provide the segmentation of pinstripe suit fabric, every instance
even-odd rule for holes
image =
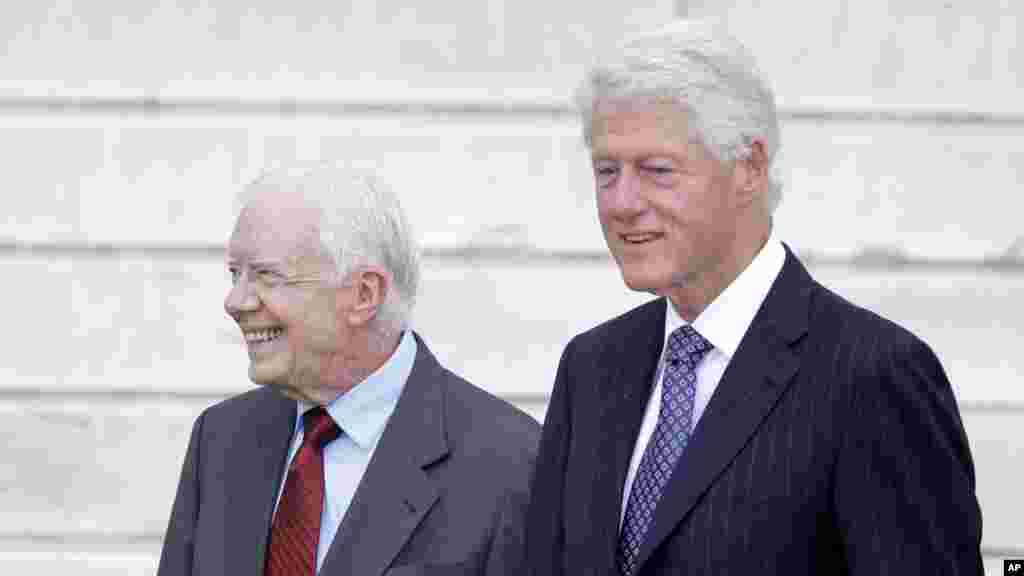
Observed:
[[[980,556],[981,518],[976,496],[973,463],[951,387],[936,356],[921,340],[893,323],[849,303],[816,283],[788,249],[785,265],[727,369],[669,483],[639,555],[637,574],[735,574],[836,575],[983,574]],[[533,575],[615,575],[614,557],[623,484],[663,339],[665,303],[657,299],[574,338],[563,352],[545,424],[528,513],[527,560]]]

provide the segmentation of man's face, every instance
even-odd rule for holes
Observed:
[[[256,197],[246,205],[239,217],[227,247],[227,264],[232,280],[232,286],[224,301],[225,311],[236,321],[243,332],[250,360],[249,377],[256,384],[277,386],[284,395],[297,399],[316,400],[316,392],[324,386],[333,366],[342,361],[342,352],[346,339],[343,318],[347,290],[329,285],[333,266],[319,248],[317,212],[299,198],[276,193],[264,193]]]
[[[730,250],[736,234],[738,205],[734,200],[735,177],[732,168],[716,160],[703,145],[691,141],[686,112],[676,105],[661,102],[633,103],[600,103],[594,110],[591,148],[599,217],[609,250],[620,268],[624,281],[631,289],[666,294],[669,289],[714,283],[722,268],[729,266]]]

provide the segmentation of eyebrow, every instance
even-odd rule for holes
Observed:
[[[285,267],[283,261],[271,259],[254,260],[250,260],[243,258],[237,258],[229,256],[226,260],[226,264],[230,266],[240,264],[243,260],[249,267],[280,269]]]
[[[626,159],[613,158],[605,154],[591,156],[591,162],[595,164],[606,162],[620,163],[620,162],[641,164],[656,161],[666,161],[678,165],[685,165],[692,161],[689,156],[682,156],[664,153],[656,153],[654,154],[644,154]]]
[[[618,163],[622,161],[606,153],[599,153],[601,154],[591,153],[591,163],[595,164],[603,162],[611,162]]]

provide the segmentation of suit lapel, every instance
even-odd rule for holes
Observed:
[[[595,539],[593,546],[584,546],[588,555],[600,550],[607,556],[599,562],[609,568],[615,567],[615,555],[624,484],[633,450],[653,384],[657,363],[663,347],[666,300],[662,298],[647,303],[625,318],[628,323],[615,331],[616,339],[607,341],[600,353],[595,372],[589,376],[595,379],[595,391],[598,398],[597,443],[593,445],[591,457],[598,463],[591,487],[591,494],[586,531]]]
[[[255,404],[255,409],[246,412],[235,440],[237,448],[229,452],[236,457],[229,468],[230,478],[225,480],[226,507],[224,557],[230,573],[247,574],[263,574],[266,548],[277,493],[281,481],[290,440],[293,434],[296,415],[296,402],[281,396],[271,389],[266,388],[259,391],[263,398]]]
[[[439,497],[439,489],[426,474],[426,469],[443,459],[448,453],[444,416],[444,371],[417,334],[417,354],[411,373],[394,411],[387,424],[322,567],[321,574],[345,574],[378,575],[385,571]]]
[[[800,359],[792,347],[806,332],[811,280],[806,271],[787,248],[785,264],[727,368],[698,424],[655,512],[654,522],[638,553],[638,567],[642,565],[673,530],[693,509],[701,497],[757,432],[761,423],[773,408],[799,369]]]

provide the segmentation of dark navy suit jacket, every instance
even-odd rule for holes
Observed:
[[[656,510],[655,518],[640,552],[639,575],[880,575],[983,574],[980,554],[981,522],[972,460],[955,399],[941,365],[927,345],[903,328],[853,305],[816,283],[788,248],[785,263],[708,404]],[[547,414],[535,471],[527,527],[527,560],[533,575],[616,575],[614,560],[624,482],[663,342],[666,301],[657,299],[575,337],[563,352]]]

